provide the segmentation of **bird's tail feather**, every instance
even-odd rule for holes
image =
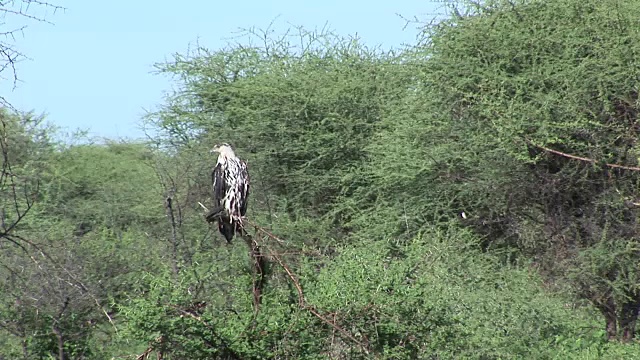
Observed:
[[[232,240],[235,234],[235,226],[232,224],[221,221],[219,221],[219,230],[221,233],[225,238],[227,242],[227,243],[231,243]]]
[[[206,221],[211,223],[212,222],[219,221],[224,215],[225,211],[223,206],[219,206],[209,211],[205,217]]]

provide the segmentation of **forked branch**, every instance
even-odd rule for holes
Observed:
[[[266,248],[270,256],[279,264],[293,284],[296,289],[298,297],[298,307],[311,313],[321,321],[339,332],[344,336],[359,346],[366,354],[370,353],[368,345],[358,340],[349,332],[324,316],[313,306],[307,303],[304,294],[302,287],[296,275],[281,257],[268,246],[260,245],[256,240],[249,237],[255,245],[253,246],[260,248]],[[268,238],[276,241],[279,243],[284,243],[284,241],[269,231],[245,218],[244,217],[244,222],[254,227],[257,233],[262,233]],[[208,214],[211,214],[208,208],[198,201],[199,206]],[[264,272],[260,274],[264,277]]]
[[[528,140],[526,140],[527,143],[546,152],[567,158],[580,161],[595,164],[600,163],[594,159],[574,155],[551,149],[550,148],[535,144]],[[635,171],[640,171],[640,167],[628,166],[621,165],[617,164],[604,163],[603,165],[610,168],[615,168],[624,170]]]
[[[304,294],[303,290],[298,278],[288,265],[283,261],[279,255],[268,247],[266,247],[270,256],[274,258],[283,269],[294,285],[298,294],[298,306],[303,309],[309,312],[326,324],[330,326],[355,343],[367,354],[369,354],[369,347],[364,343],[357,339],[349,332],[324,316],[313,306],[307,303]],[[265,234],[267,237],[279,242],[283,242],[281,239],[254,223],[248,220],[244,220],[255,228],[257,232]]]

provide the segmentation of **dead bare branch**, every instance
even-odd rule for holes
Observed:
[[[178,226],[176,222],[174,214],[173,201],[171,194],[166,198],[165,205],[167,212],[167,216],[169,220],[171,228],[171,233],[172,255],[172,265],[173,273],[177,276],[179,272],[178,261],[178,245],[177,230]],[[175,188],[171,189],[171,193],[175,193]]]
[[[250,236],[243,230],[247,243],[250,248],[250,253],[255,261],[257,256],[260,258],[264,258],[259,251],[256,253],[253,248],[266,248],[269,254],[280,266],[284,270],[296,289],[298,296],[298,307],[309,312],[319,319],[324,323],[328,325],[359,346],[366,354],[370,354],[369,346],[355,338],[352,334],[332,321],[323,316],[313,305],[307,304],[302,287],[296,275],[281,257],[269,247],[263,244],[261,246],[256,239]],[[286,242],[269,231],[245,218],[244,217],[243,222],[247,223],[255,228],[256,233],[262,233],[268,238],[276,241],[279,243],[284,243]],[[261,267],[262,265],[256,262],[255,265],[258,273],[264,278],[264,273]],[[209,212],[208,208],[198,201],[201,208],[207,213]],[[254,279],[254,297],[256,294],[256,284]]]
[[[546,152],[567,158],[584,162],[595,164],[599,164],[599,162],[594,159],[578,156],[551,149],[550,148],[535,144],[527,139],[527,143]],[[601,165],[611,168],[614,168],[632,171],[640,171],[640,167],[627,166],[616,164],[605,163]]]
[[[26,216],[32,208],[35,202],[39,192],[39,181],[36,181],[34,190],[29,193],[29,182],[25,180],[22,184],[18,184],[19,180],[18,177],[12,169],[10,158],[10,151],[8,137],[9,130],[4,119],[0,118],[0,151],[2,159],[2,166],[0,170],[0,190],[9,189],[9,207],[13,208],[12,210],[15,215],[15,219],[6,219],[8,212],[5,208],[0,209],[0,239],[5,238],[11,233]],[[20,191],[24,192],[21,195]]]
[[[0,2],[0,16],[3,20],[10,19],[16,22],[15,18],[20,18],[27,22],[30,21],[41,22],[49,24],[54,24],[47,19],[47,12],[52,11],[54,15],[61,10],[67,10],[63,7],[46,1],[30,0],[10,0]],[[26,55],[19,51],[14,45],[17,34],[22,34],[29,25],[23,25],[10,30],[0,32],[0,36],[4,36],[8,41],[0,41],[0,74],[6,70],[10,69],[14,89],[19,81],[16,65],[21,59],[28,59]],[[4,97],[0,96],[0,105],[14,109]],[[35,8],[43,9],[46,12],[43,14],[31,11]]]
[[[60,281],[80,290],[82,294],[89,296],[106,317],[116,333],[119,332],[112,318],[97,298],[83,282],[69,270],[64,266],[61,265],[39,245],[25,238],[15,234],[10,234],[9,239],[16,243],[24,243],[35,249],[40,256],[45,259],[55,268],[61,271],[68,276],[70,280],[62,278],[54,273],[48,272],[58,279]],[[46,271],[45,270],[39,261],[28,251],[27,254],[30,259],[40,271]],[[26,246],[20,246],[26,251]]]
[[[304,294],[302,287],[296,275],[281,257],[268,246],[262,246],[266,248],[270,256],[276,260],[276,261],[285,272],[293,284],[298,294],[298,307],[309,312],[326,324],[330,326],[347,338],[359,346],[366,354],[370,354],[369,346],[355,338],[352,334],[332,321],[331,321],[321,314],[314,306],[307,303]],[[269,238],[277,241],[283,243],[284,241],[265,229],[245,219],[246,222],[254,227],[258,233],[263,233]]]

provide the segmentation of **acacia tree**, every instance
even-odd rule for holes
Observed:
[[[346,236],[344,218],[354,211],[340,204],[340,199],[368,181],[358,176],[358,169],[366,160],[364,145],[373,135],[384,111],[385,100],[400,93],[392,84],[401,84],[404,79],[394,76],[399,66],[394,56],[365,46],[355,39],[301,30],[300,35],[275,39],[271,37],[259,38],[261,45],[249,46],[235,45],[219,51],[198,50],[187,55],[176,55],[173,61],[159,66],[160,70],[179,79],[179,89],[158,112],[149,116],[150,124],[158,131],[157,144],[169,155],[158,173],[172,198],[173,209],[184,221],[182,227],[177,226],[178,242],[193,243],[198,235],[209,243],[215,240],[193,221],[203,223],[202,212],[196,203],[210,197],[210,173],[216,158],[207,153],[213,143],[229,141],[248,162],[252,180],[248,220],[266,227],[275,234],[286,234],[287,249],[279,256],[295,271],[307,260],[332,247],[333,238]],[[171,281],[159,275],[163,288],[132,300],[126,311],[134,336],[151,342],[153,348],[165,355],[203,357],[218,353],[249,358],[270,353],[294,356],[308,346],[318,352],[328,344],[310,339],[329,323],[311,312],[321,310],[306,305],[287,271],[259,272],[268,276],[267,284],[256,278],[255,263],[248,269],[246,253],[231,245],[218,246],[207,244],[207,251],[196,253],[193,264],[185,264],[186,271],[172,270]],[[206,302],[192,320],[201,320],[192,333],[185,333],[187,305],[197,300]],[[232,339],[244,323],[251,323],[246,342]],[[269,317],[277,317],[290,324],[287,330],[273,328]],[[292,329],[307,329],[301,339],[291,339]],[[263,234],[248,226],[256,241],[263,245]],[[353,335],[341,327],[346,342],[353,343]],[[149,311],[146,316],[159,320],[145,322],[140,310]],[[265,250],[266,257],[280,268],[272,253]],[[210,270],[204,275],[201,270],[206,263]]]
[[[13,109],[4,96],[0,95],[0,106],[2,107],[0,115],[0,150],[2,158],[2,167],[0,171],[0,192],[4,193],[2,208],[0,231],[0,238],[7,238],[31,208],[37,191],[33,191],[33,186],[20,186],[19,182],[30,183],[37,182],[34,175],[26,178],[18,176],[12,168],[12,164],[25,149],[25,143],[37,138],[32,131],[37,128],[42,119],[36,119],[31,113],[24,116],[11,114],[6,108]],[[27,57],[18,48],[15,43],[15,38],[26,30],[28,21],[46,21],[47,11],[55,12],[64,8],[46,1],[32,0],[10,0],[0,2],[0,14],[3,20],[2,26],[13,26],[0,32],[3,38],[0,42],[0,78],[12,80],[15,87],[18,77],[16,63]],[[11,74],[7,77],[6,71]]]
[[[164,235],[166,226],[162,206],[162,195],[151,165],[152,154],[144,145],[112,143],[105,145],[88,144],[74,145],[49,144],[42,160],[43,169],[36,178],[42,181],[37,200],[26,217],[17,228],[18,233],[9,236],[23,247],[3,243],[0,259],[0,336],[8,340],[6,346],[0,346],[0,354],[8,357],[29,359],[51,356],[58,358],[106,358],[106,352],[118,346],[115,338],[117,326],[117,304],[125,298],[125,294],[145,285],[139,278],[143,269],[155,273],[162,263],[162,259],[167,253],[158,234]],[[25,157],[36,155],[35,145],[25,146]],[[23,172],[25,161],[15,163],[14,170]],[[31,158],[26,164],[33,163],[38,159]]]
[[[555,284],[569,283],[581,298],[589,300],[605,316],[608,338],[620,336],[627,341],[633,338],[640,299],[637,264],[640,259],[637,240],[639,235],[637,190],[639,183],[637,56],[640,52],[640,36],[637,30],[639,7],[635,1],[497,1],[462,2],[470,12],[424,29],[429,41],[415,50],[414,58],[429,58],[422,67],[417,67],[417,79],[410,104],[399,111],[404,121],[390,121],[388,130],[369,149],[379,161],[372,164],[375,172],[387,174],[377,180],[393,194],[396,188],[425,199],[424,213],[451,217],[464,212],[464,223],[486,236],[485,248],[515,248],[532,259],[537,267]],[[408,177],[392,169],[393,159],[399,156],[415,159],[410,165],[425,175]],[[416,145],[411,147],[394,146],[394,151],[388,152],[389,139],[399,134]]]
[[[21,116],[10,114],[8,110],[0,109],[0,148],[2,160],[2,167],[0,171],[0,227],[0,240],[9,241],[18,246],[22,246],[21,241],[14,233],[18,225],[27,215],[32,208],[38,196],[39,176],[43,166],[43,158],[48,142],[45,134],[47,130],[41,126],[42,119],[29,114]]]
[[[202,49],[188,55],[176,55],[175,60],[158,66],[160,70],[179,79],[182,87],[158,113],[151,114],[149,118],[153,127],[175,144],[185,144],[191,141],[211,144],[217,141],[227,141],[246,155],[253,178],[254,193],[261,205],[284,208],[291,218],[309,216],[344,224],[347,211],[336,213],[337,200],[368,181],[358,175],[358,170],[366,161],[366,154],[362,151],[375,132],[376,126],[384,114],[386,101],[401,94],[401,86],[407,75],[398,71],[399,63],[393,54],[366,47],[356,39],[339,37],[329,33],[306,32],[301,29],[299,34],[276,38],[251,34],[248,39],[260,45],[237,46],[214,52]],[[266,193],[275,199],[264,198]]]
[[[19,48],[15,42],[17,36],[21,36],[30,22],[48,22],[47,17],[50,12],[55,14],[56,11],[64,10],[64,8],[48,1],[32,0],[9,0],[0,2],[0,15],[3,20],[2,25],[3,29],[0,32],[0,75],[3,80],[12,80],[15,87],[18,80],[18,73],[16,67],[17,63],[28,57]],[[0,96],[0,101],[2,106],[12,106],[5,100],[4,96]],[[10,74],[6,74],[7,70]]]

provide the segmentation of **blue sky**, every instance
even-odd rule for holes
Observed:
[[[418,0],[376,1],[347,0],[297,1],[290,0],[184,1],[148,0],[126,1],[50,0],[54,3],[66,7],[65,11],[45,14],[42,9],[30,10],[33,14],[44,15],[56,25],[29,21],[23,36],[16,37],[16,46],[31,59],[18,64],[18,75],[21,81],[13,91],[11,82],[5,79],[0,84],[0,93],[17,108],[46,114],[46,119],[65,130],[88,129],[91,136],[113,138],[142,138],[144,134],[140,127],[140,120],[146,109],[153,109],[162,103],[163,94],[171,91],[172,83],[168,78],[152,74],[153,64],[170,58],[173,53],[183,53],[195,42],[212,50],[222,48],[239,28],[267,28],[275,19],[275,28],[285,30],[290,24],[303,26],[308,29],[321,28],[326,25],[340,35],[356,34],[368,45],[381,45],[386,48],[399,46],[404,43],[413,43],[416,33],[415,26],[411,25],[404,30],[405,22],[397,13],[409,18],[415,17],[427,21],[442,11],[441,5]]]

